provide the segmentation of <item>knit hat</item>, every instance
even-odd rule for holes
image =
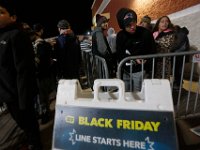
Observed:
[[[145,22],[149,24],[151,23],[151,18],[147,15],[145,16],[141,19],[141,22]]]
[[[137,14],[132,9],[126,8],[121,8],[117,13],[116,17],[117,17],[118,24],[121,29],[123,29],[132,22],[137,22]]]
[[[60,20],[57,25],[57,27],[62,29],[66,29],[70,28],[70,25],[68,21],[63,19],[64,20]]]
[[[96,23],[98,27],[100,27],[102,23],[107,22],[108,22],[108,19],[106,17],[99,14],[97,14],[96,17]]]
[[[14,1],[12,0],[0,0],[0,6],[4,8],[8,11],[11,16],[16,15],[16,11]]]

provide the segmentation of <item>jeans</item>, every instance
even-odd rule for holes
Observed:
[[[129,73],[125,71],[124,70],[123,76],[123,80],[125,84],[125,90],[126,92],[141,91],[143,78],[145,74],[145,71],[141,72],[143,71],[133,73]]]

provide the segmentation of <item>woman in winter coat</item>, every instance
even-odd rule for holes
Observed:
[[[157,53],[167,53],[171,52],[171,50],[174,40],[174,35],[173,26],[168,16],[161,16],[157,21],[153,30],[153,35],[156,43],[156,47]],[[163,72],[163,59],[160,58],[156,59],[155,74],[155,78],[165,78],[169,79],[171,74],[171,58],[169,57],[167,57],[165,61],[165,72]]]

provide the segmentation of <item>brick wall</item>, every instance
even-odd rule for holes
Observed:
[[[174,24],[177,24],[181,26],[185,26],[188,27],[189,31],[190,31],[189,38],[193,46],[200,50],[200,39],[199,41],[200,33],[200,0],[111,0],[111,1],[102,13],[110,13],[110,17],[109,26],[110,26],[114,27],[116,31],[119,31],[119,29],[116,18],[116,14],[118,10],[122,7],[127,7],[133,9],[138,15],[138,22],[139,22],[143,15],[149,15],[154,21],[160,17],[164,15],[168,15]]]
[[[185,26],[188,27],[189,31],[190,31],[189,36],[190,41],[193,46],[200,50],[200,39],[199,41],[200,33],[200,0],[111,0],[109,4],[107,6],[102,13],[110,13],[110,17],[109,26],[114,27],[116,31],[120,30],[118,26],[116,18],[116,14],[119,9],[123,7],[127,7],[132,9],[135,10],[138,15],[138,22],[140,21],[141,17],[145,15],[149,15],[154,21],[158,19],[160,17],[164,15],[168,15],[174,24],[177,24],[181,26]],[[96,2],[93,9],[92,8],[93,13],[93,15],[100,5],[102,1],[103,0],[96,0]]]

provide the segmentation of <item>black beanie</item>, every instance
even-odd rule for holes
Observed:
[[[97,14],[96,17],[96,23],[98,27],[100,27],[102,23],[107,22],[108,22],[108,19],[106,17],[99,14]]]
[[[126,28],[124,27],[126,26],[133,21],[137,22],[137,14],[132,9],[126,8],[122,8],[120,9],[119,9],[116,15],[116,16],[118,23],[119,27],[122,29]]]
[[[70,27],[70,25],[68,21],[64,19],[62,20],[60,20],[57,25],[58,28],[65,29],[69,29]]]
[[[11,16],[16,15],[16,11],[14,1],[12,0],[0,0],[0,6],[4,8],[8,11]]]

